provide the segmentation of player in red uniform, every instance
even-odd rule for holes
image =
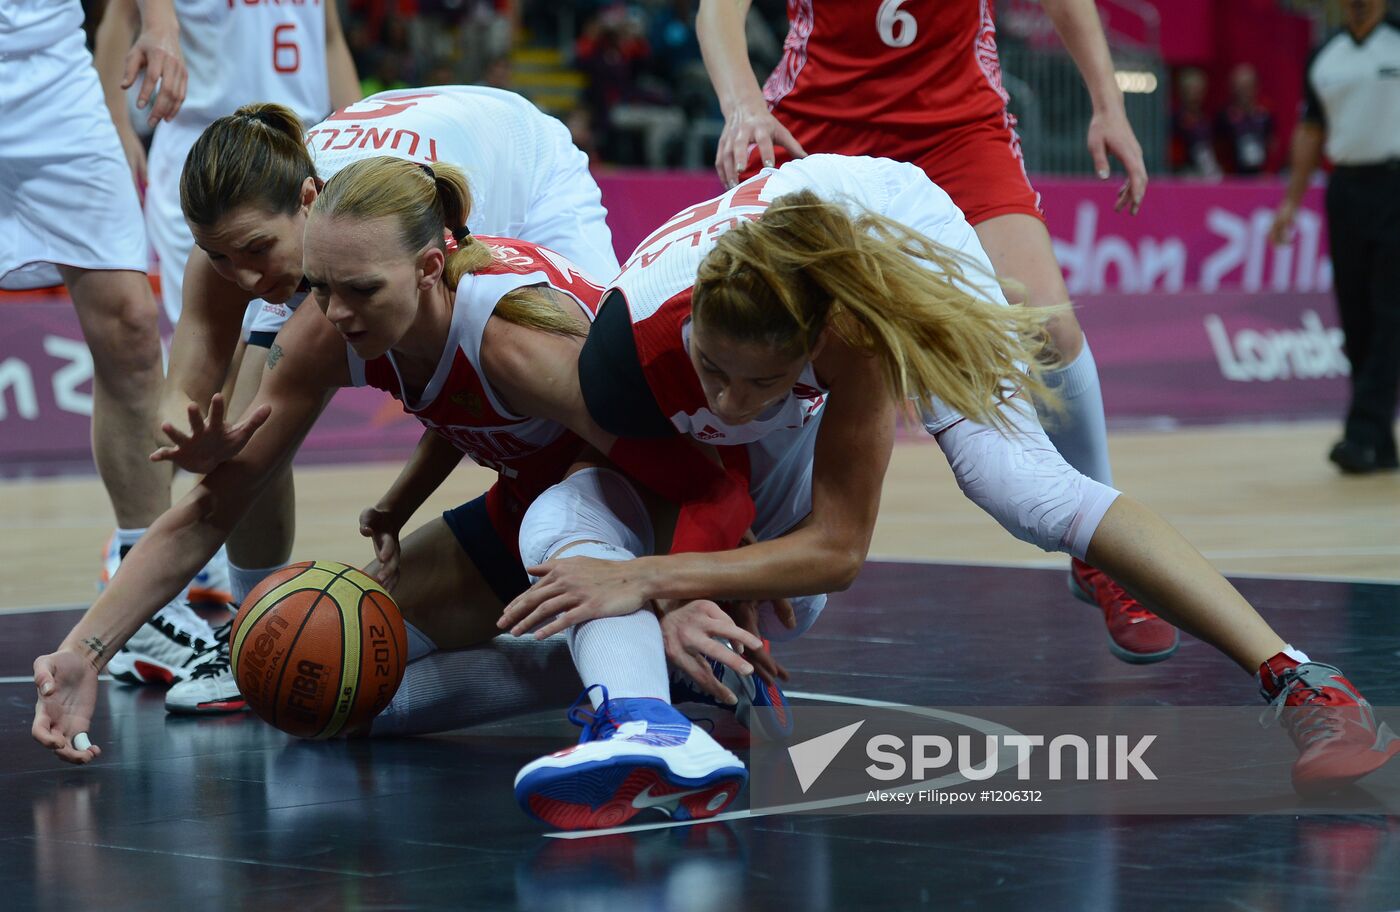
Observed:
[[[751,72],[743,31],[749,0],[702,0],[697,20],[700,44],[726,119],[715,165],[728,185],[766,165],[817,151],[878,156],[915,163],[951,196],[973,226],[998,275],[1016,280],[1025,288],[1030,306],[1051,306],[1070,301],[1034,191],[1029,182],[1000,72],[991,0],[865,0],[788,0],[789,29],[783,58],[761,91]],[[1087,143],[1100,179],[1109,176],[1109,153],[1119,157],[1128,172],[1117,203],[1136,213],[1148,182],[1139,145],[1127,121],[1104,35],[1092,0],[1045,0],[1044,7],[1080,70],[1095,105]],[[1053,318],[1049,330],[1062,366],[1045,374],[1066,408],[1061,416],[1044,416],[1051,440],[1072,466],[1103,484],[1112,485],[1100,388],[1092,354],[1071,310]],[[1142,606],[1107,576],[1077,558],[1071,564],[1071,591],[1102,608],[1116,655],[1129,661],[1149,662],[1169,658],[1177,643],[1170,625],[1142,612]],[[1133,618],[1131,641],[1118,635]]]

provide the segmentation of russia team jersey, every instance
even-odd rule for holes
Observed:
[[[828,121],[886,128],[942,126],[974,122],[1001,114],[1008,100],[1001,81],[991,0],[788,0],[789,31],[781,60],[763,88],[771,111],[800,120]]]
[[[180,27],[180,43],[188,71],[188,95],[172,123],[200,132],[210,123],[250,102],[276,102],[291,108],[306,123],[314,123],[331,109],[326,56],[326,10],[323,4],[334,0],[175,0],[175,10]]]
[[[306,141],[318,174],[324,181],[352,162],[385,154],[430,165],[441,160],[461,167],[467,175],[472,197],[472,210],[468,222],[474,232],[518,238],[538,195],[536,183],[546,180],[553,171],[556,143],[550,131],[557,123],[516,93],[484,87],[443,86],[378,93],[336,112],[309,130]]]
[[[503,296],[522,287],[546,285],[573,298],[590,321],[596,312],[603,290],[573,264],[554,252],[520,240],[495,237],[476,238],[494,249],[494,263],[480,272],[464,275],[457,289],[448,341],[434,374],[417,400],[406,393],[392,352],[366,363],[346,347],[353,386],[370,386],[387,391],[402,403],[404,410],[478,463],[499,472],[501,486],[511,494],[523,510],[538,494],[561,479],[583,445],[576,436],[555,422],[512,414],[486,380],[481,367],[481,345],[487,323]]]

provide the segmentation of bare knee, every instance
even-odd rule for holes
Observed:
[[[99,379],[106,383],[119,386],[131,385],[135,381],[148,380],[151,375],[159,377],[161,370],[161,356],[157,304],[144,283],[123,282],[113,289],[111,293],[82,303],[79,312],[86,340],[94,358],[94,369]]]

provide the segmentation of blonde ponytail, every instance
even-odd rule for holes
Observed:
[[[735,227],[723,235],[699,267],[693,298],[694,317],[712,329],[745,341],[768,343],[791,357],[810,352],[824,326],[855,349],[873,354],[882,363],[889,390],[900,402],[938,398],[969,419],[1007,428],[997,406],[1019,390],[1044,403],[1056,401],[1040,377],[1048,351],[1047,320],[1066,309],[1005,306],[977,293],[967,276],[985,271],[975,261],[877,213],[863,212],[852,218],[845,209],[804,190],[777,198],[758,220]]]
[[[398,242],[404,252],[415,252],[434,244],[445,250],[444,229],[456,240],[457,249],[447,254],[443,280],[454,291],[463,276],[491,265],[493,250],[466,230],[473,202],[465,172],[448,162],[422,165],[394,157],[378,156],[350,163],[329,180],[313,205],[313,212],[327,218],[373,219],[390,217],[398,223]],[[552,333],[582,336],[588,331],[581,319],[572,318],[536,289],[522,288],[507,294],[497,305],[496,314],[512,323]]]

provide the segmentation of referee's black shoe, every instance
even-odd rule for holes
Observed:
[[[1381,453],[1374,447],[1344,439],[1337,442],[1331,450],[1328,457],[1345,474],[1363,474],[1400,468],[1400,463],[1395,452]]]

